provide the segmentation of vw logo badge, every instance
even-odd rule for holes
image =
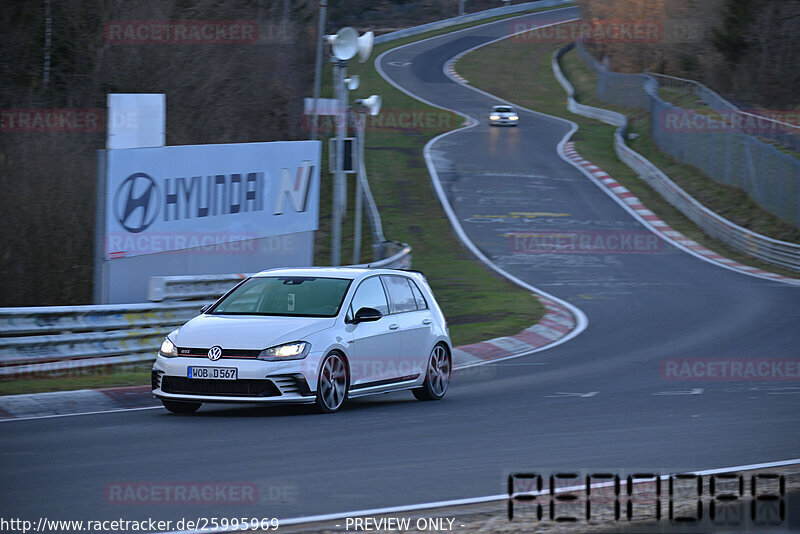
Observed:
[[[156,219],[160,208],[158,187],[155,181],[149,175],[140,172],[132,174],[121,183],[116,192],[114,203],[115,216],[121,226],[131,233],[140,233],[147,229]]]
[[[213,346],[208,352],[208,358],[213,361],[219,360],[221,358],[222,354],[222,350],[220,346]]]

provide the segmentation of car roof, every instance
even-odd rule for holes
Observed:
[[[497,105],[493,106],[493,109],[502,108],[514,109],[513,108],[513,107],[509,105],[505,105],[506,104],[502,105]]]
[[[264,270],[254,275],[255,277],[274,276],[292,276],[325,277],[355,279],[362,278],[370,274],[402,274],[414,276],[418,272],[393,269],[383,269],[352,267],[304,267],[302,268],[279,268]]]

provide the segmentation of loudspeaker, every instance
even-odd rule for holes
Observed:
[[[373,47],[374,41],[374,33],[371,31],[369,31],[357,38],[357,51],[359,59],[359,62],[364,63],[369,57],[371,53]]]
[[[373,116],[379,114],[382,104],[382,98],[378,95],[372,95],[365,99],[360,99],[356,101],[367,108],[369,114]]]
[[[346,27],[339,30],[333,38],[328,40],[331,42],[333,55],[340,60],[348,60],[355,56],[359,49],[359,37],[357,31],[350,27]]]
[[[359,87],[360,83],[360,79],[358,75],[353,75],[344,79],[347,89],[351,91],[355,90]]]

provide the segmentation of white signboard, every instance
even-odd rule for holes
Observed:
[[[320,141],[295,141],[264,143],[177,146],[153,148],[109,150],[107,161],[105,260],[190,249],[217,247],[222,244],[313,230],[318,228]]]
[[[317,115],[324,116],[334,116],[339,115],[339,104],[336,99],[324,98],[318,98],[316,107]],[[312,98],[304,98],[304,115],[314,115],[314,104],[315,100]]]
[[[116,149],[150,147],[160,147],[165,145],[165,127],[166,115],[164,94],[107,94],[108,116],[107,127],[108,133],[106,145],[108,149]]]

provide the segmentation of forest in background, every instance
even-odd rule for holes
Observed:
[[[646,70],[701,81],[739,105],[785,110],[797,109],[800,100],[800,0],[577,0],[584,20],[629,20],[658,21],[663,29],[663,39],[635,43],[604,41],[595,42],[593,46],[599,57],[607,57],[612,70],[622,72],[642,72]]]

